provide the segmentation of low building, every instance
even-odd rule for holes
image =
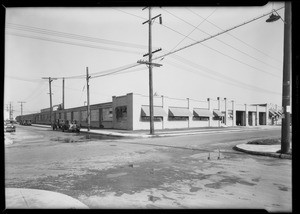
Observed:
[[[240,104],[233,100],[229,100],[225,98],[221,98],[213,99],[209,98],[205,100],[182,99],[172,98],[165,96],[154,96],[154,129],[161,129],[186,128],[202,127],[243,126],[275,125],[279,123],[282,113],[279,107],[269,104]],[[91,113],[91,128],[107,128],[129,130],[145,130],[150,129],[150,121],[149,98],[150,97],[134,93],[129,93],[123,96],[112,96],[112,102],[90,105]],[[78,124],[83,127],[87,127],[87,106],[81,106],[75,108],[54,110],[52,120],[60,119],[72,121],[76,120]],[[31,119],[32,123],[43,124],[50,124],[50,111],[43,111],[40,113],[18,116],[17,120]]]

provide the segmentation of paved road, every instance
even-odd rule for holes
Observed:
[[[5,169],[6,187],[15,188],[27,188],[48,190],[62,193],[78,199],[91,208],[256,208],[261,208],[270,211],[291,211],[291,191],[291,160],[286,160],[267,157],[250,155],[232,150],[232,146],[255,138],[280,137],[280,129],[276,128],[272,130],[250,130],[238,133],[215,133],[184,136],[143,139],[118,138],[102,139],[89,139],[84,135],[69,133],[56,132],[43,128],[18,126],[16,133],[10,135],[14,143],[5,147]]]

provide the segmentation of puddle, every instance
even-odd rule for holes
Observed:
[[[123,138],[125,137],[115,136],[101,135],[97,134],[93,134],[89,133],[89,134],[84,133],[80,133],[79,135],[84,137],[85,139],[94,140],[103,140],[118,139]]]
[[[112,178],[119,177],[125,175],[127,175],[127,173],[125,172],[121,173],[109,174],[108,173],[107,178]]]

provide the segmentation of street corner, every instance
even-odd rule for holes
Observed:
[[[55,192],[43,190],[34,189],[18,188],[5,188],[6,208],[9,209],[21,209],[19,208],[28,209],[36,208],[49,209],[88,209],[88,206],[87,206],[78,200],[67,195]]]
[[[277,152],[280,150],[280,145],[259,145],[243,143],[241,144],[239,144],[233,147],[234,150],[242,152],[253,155],[258,155],[272,157],[286,159],[292,159],[292,155],[290,154],[282,154]]]

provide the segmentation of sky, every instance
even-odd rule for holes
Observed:
[[[137,64],[138,60],[148,61],[147,57],[142,56],[148,52],[149,24],[141,24],[149,18],[149,10],[138,7],[80,8],[36,8],[6,8],[5,43],[5,79],[4,104],[12,104],[14,111],[14,117],[21,114],[21,102],[23,102],[23,114],[35,113],[49,106],[49,81],[43,77],[58,78],[52,81],[52,104],[56,105],[62,103],[62,77],[65,77],[65,109],[84,105],[87,99],[86,82],[86,73],[87,67],[91,77],[89,81],[90,89],[90,104],[112,102],[112,96],[122,96],[128,93],[149,94],[149,72],[146,64]],[[154,61],[162,66],[153,68],[153,93],[174,98],[188,98],[197,100],[216,99],[220,97],[235,100],[237,104],[270,103],[281,105],[282,95],[283,41],[284,24],[281,20],[271,23],[265,22],[269,15],[243,25],[246,22],[284,6],[284,2],[272,2],[259,7],[153,7],[151,11],[152,17],[161,14],[162,25],[157,18],[152,25],[152,50],[163,49],[153,54]],[[178,52],[159,58],[165,54],[181,48]],[[279,9],[278,14],[284,19],[284,9]],[[236,28],[214,37],[214,35],[235,27]]]

